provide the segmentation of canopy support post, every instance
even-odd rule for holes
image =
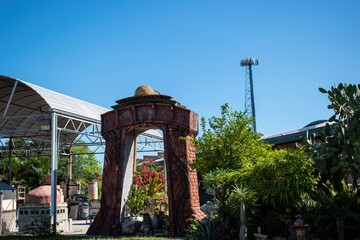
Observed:
[[[54,234],[56,233],[57,217],[57,186],[58,164],[58,117],[57,113],[53,112],[51,114],[51,192],[50,217],[52,221],[52,229]]]

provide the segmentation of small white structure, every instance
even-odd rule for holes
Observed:
[[[51,189],[51,185],[43,185],[31,191],[26,195],[25,199],[25,203],[19,205],[18,210],[18,220],[19,232],[22,233],[26,231],[29,226],[31,229],[31,223],[35,220],[40,220],[50,216]],[[61,187],[58,184],[57,189],[57,231],[69,232],[71,229],[72,220],[68,219],[68,207],[67,203],[64,203],[64,198]]]
[[[2,234],[1,233],[17,231],[16,230],[16,189],[7,184],[3,182],[0,182],[0,235]]]
[[[18,223],[19,227],[19,232],[23,233],[27,227],[31,227],[30,224],[35,220],[47,219],[50,215],[50,204],[38,204],[27,203],[19,205],[19,219]],[[57,230],[67,232],[71,230],[71,222],[68,218],[68,211],[66,202],[61,204],[57,204]],[[50,222],[50,217],[49,220]]]

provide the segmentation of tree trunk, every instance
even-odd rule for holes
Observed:
[[[344,240],[344,220],[339,218],[337,218],[336,222],[337,232],[338,240]]]
[[[245,206],[244,202],[241,202],[240,207],[240,227],[239,236],[239,240],[245,240],[247,239],[247,235],[246,218]]]

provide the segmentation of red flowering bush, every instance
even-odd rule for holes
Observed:
[[[165,185],[163,171],[163,166],[158,166],[153,159],[148,162],[145,162],[138,166],[137,170],[134,174],[133,179],[133,184],[134,184],[142,188],[144,193],[146,194],[148,198],[158,198],[163,195],[164,195],[164,187]]]
[[[137,214],[142,210],[146,210],[149,206],[160,209],[162,205],[166,208],[165,180],[164,177],[164,167],[156,164],[154,160],[150,160],[141,164],[137,166],[137,170],[133,175],[133,184],[126,204],[132,213]]]
[[[96,173],[95,176],[97,181],[101,182],[102,180],[102,175],[100,173]]]

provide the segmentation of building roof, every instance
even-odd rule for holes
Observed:
[[[3,115],[4,106],[7,102],[11,94],[13,88],[16,81],[18,81],[18,85],[11,101],[11,107],[6,115],[21,115],[47,112],[51,109],[60,112],[80,117],[86,120],[101,121],[100,115],[111,110],[106,108],[71,97],[21,80],[0,75],[1,87],[1,106],[0,111]]]
[[[0,191],[5,191],[12,190],[10,191],[16,190],[14,189],[16,188],[12,187],[6,183],[4,182],[0,182]]]
[[[318,137],[320,134],[324,129],[326,125],[327,124],[332,125],[333,123],[327,121],[321,120],[317,121],[315,121],[309,124],[302,128],[290,131],[263,137],[264,140],[271,144],[276,145],[274,146],[290,143],[292,143],[304,141],[307,139],[307,135],[316,134]]]
[[[49,122],[49,115],[52,111],[59,113],[58,122],[59,129],[69,124],[68,117],[79,119],[79,121],[72,122],[77,132],[82,131],[89,126],[86,122],[96,123],[101,124],[101,114],[111,110],[106,108],[55,92],[39,86],[14,78],[0,75],[0,137],[29,137],[34,138],[38,137],[43,138],[50,135],[40,128],[39,120],[47,119]],[[77,137],[74,130],[74,134],[69,134],[60,136],[60,142],[70,142]]]

